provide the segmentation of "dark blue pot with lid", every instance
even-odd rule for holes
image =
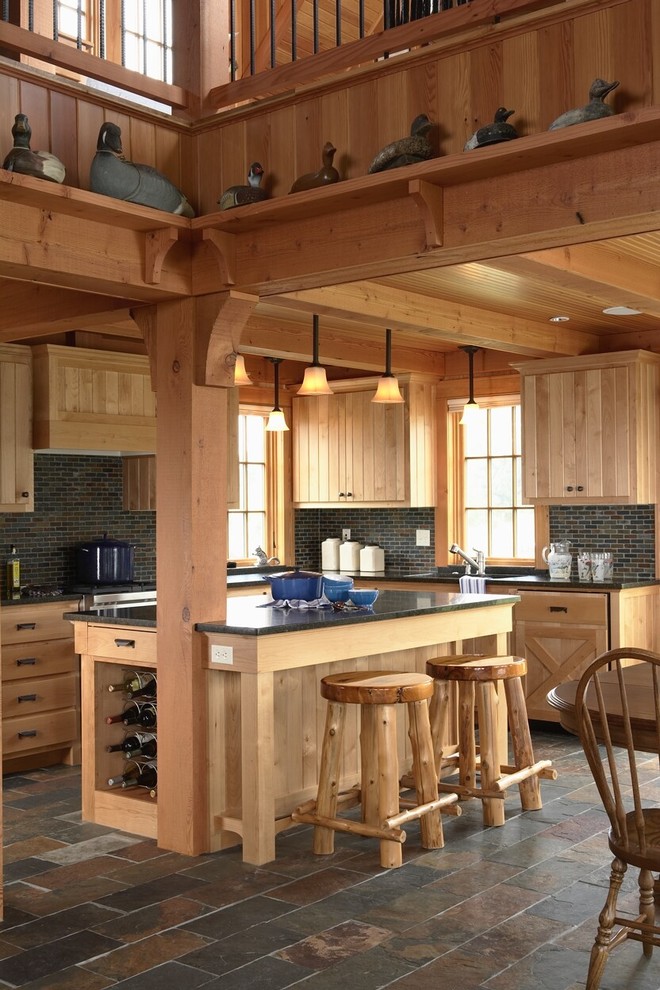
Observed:
[[[322,574],[314,572],[301,570],[296,570],[273,575],[267,578],[271,585],[271,592],[274,600],[294,600],[313,601],[320,598],[322,594],[323,578]]]
[[[127,542],[113,539],[104,534],[103,538],[82,543],[76,549],[76,565],[78,583],[93,585],[133,583],[134,577],[134,545]]]

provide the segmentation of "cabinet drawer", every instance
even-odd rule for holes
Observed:
[[[149,631],[107,626],[103,627],[90,625],[87,630],[87,654],[97,657],[106,657],[120,662],[129,666],[156,665],[157,636],[155,630]]]
[[[58,602],[37,605],[7,606],[0,608],[0,634],[3,647],[9,644],[64,638],[73,639],[72,623],[62,618],[64,612],[75,610],[72,602]]]
[[[63,639],[45,642],[12,644],[2,643],[2,678],[3,682],[19,679],[51,675],[76,671],[78,667],[78,660],[71,641]]]
[[[514,615],[515,621],[544,621],[556,623],[597,625],[607,626],[608,618],[608,594],[589,594],[565,592],[537,592],[527,593],[523,592],[519,603],[515,606]]]
[[[77,679],[75,674],[71,673],[49,677],[33,678],[12,681],[3,686],[2,707],[3,718],[28,715],[37,712],[76,707],[77,703]]]
[[[78,714],[74,708],[57,711],[40,713],[3,719],[2,731],[3,747],[3,757],[49,746],[68,743],[76,740],[78,736]]]

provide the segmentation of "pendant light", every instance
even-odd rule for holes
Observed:
[[[325,369],[320,365],[319,358],[319,319],[317,315],[313,315],[313,356],[312,365],[306,368],[303,381],[297,393],[299,395],[327,395],[334,394],[327,381]]]
[[[282,432],[290,430],[285,420],[284,415],[279,405],[279,365],[283,359],[271,357],[267,359],[273,363],[274,369],[274,405],[269,415],[265,430],[273,432]]]
[[[474,398],[474,376],[473,365],[474,355],[480,348],[476,346],[468,345],[458,348],[468,354],[469,362],[469,398],[464,407],[462,416],[460,421],[460,425],[465,425],[469,423],[479,411],[479,407]]]
[[[236,354],[236,358],[234,370],[234,386],[244,385],[251,385],[252,381],[247,372],[245,364],[244,356],[240,354]]]
[[[386,328],[386,368],[384,373],[379,380],[377,390],[371,401],[378,403],[403,403],[404,399],[400,393],[398,380],[393,374],[391,370],[391,330]]]

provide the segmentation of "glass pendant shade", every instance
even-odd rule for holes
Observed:
[[[475,414],[479,413],[479,406],[474,397],[474,376],[473,365],[474,355],[479,349],[477,346],[466,346],[459,347],[463,351],[468,354],[469,362],[469,398],[464,407],[460,421],[460,425],[465,425],[475,418]]]
[[[289,430],[284,415],[279,405],[279,365],[282,359],[280,358],[269,358],[274,367],[274,405],[272,410],[269,415],[265,430],[271,432],[283,432]]]
[[[234,385],[251,385],[252,381],[248,374],[246,369],[244,356],[237,353],[234,371]]]
[[[313,356],[312,365],[306,368],[302,384],[298,390],[297,394],[302,396],[327,395],[334,394],[328,383],[325,369],[320,365],[319,358],[319,320],[317,315],[313,315]]]
[[[386,328],[386,370],[379,380],[376,392],[371,401],[377,403],[403,403],[404,399],[400,393],[398,379],[391,373],[391,330]]]

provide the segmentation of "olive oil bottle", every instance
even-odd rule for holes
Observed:
[[[20,575],[20,560],[18,556],[16,546],[12,545],[10,549],[10,553],[6,563],[6,593],[8,598],[20,598],[20,593],[21,582]]]

